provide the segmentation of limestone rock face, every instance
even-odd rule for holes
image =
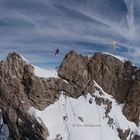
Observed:
[[[9,134],[8,137],[13,140],[46,140],[49,134],[47,129],[44,124],[39,122],[29,114],[29,108],[32,106],[39,110],[43,110],[51,104],[58,100],[61,93],[62,92],[68,96],[75,98],[77,98],[82,95],[89,93],[93,94],[97,88],[95,85],[95,81],[102,87],[104,91],[114,96],[115,99],[120,103],[125,103],[123,110],[124,115],[131,121],[135,122],[138,126],[139,122],[140,110],[140,69],[132,65],[131,62],[127,61],[124,62],[110,55],[100,53],[96,53],[94,56],[90,57],[83,56],[71,51],[65,57],[58,71],[59,78],[40,78],[34,75],[34,67],[23,59],[21,56],[14,52],[14,53],[9,54],[5,61],[0,61],[0,108],[2,112],[4,123],[7,128],[6,129]],[[111,103],[109,101],[98,98],[95,100],[99,104],[107,104],[108,108],[106,113],[107,117],[110,111],[111,107]],[[120,129],[120,137],[124,137],[129,133],[122,133]],[[110,126],[113,122],[112,118],[109,118],[109,122]],[[135,139],[139,139],[139,136],[135,136]]]
[[[88,57],[84,57],[81,55],[79,55],[73,51],[70,52],[70,53],[66,55],[63,61],[61,66],[60,67],[58,72],[59,76],[69,81],[70,82],[74,83],[77,87],[84,91],[92,92],[95,90],[91,88],[94,88],[93,84],[94,82],[90,79],[88,77],[88,68],[87,70]]]
[[[12,53],[10,54],[9,54],[5,61],[1,61],[0,64],[0,109],[2,109],[4,119],[7,123],[10,133],[10,137],[15,140],[25,139],[38,140],[46,140],[48,135],[49,135],[47,129],[43,123],[41,124],[36,121],[36,119],[31,116],[30,115],[28,111],[31,106],[35,107],[37,109],[42,110],[44,109],[51,104],[53,104],[59,97],[61,93],[61,91],[63,91],[68,94],[67,95],[72,97],[77,98],[80,96],[89,92],[94,92],[95,90],[93,81],[89,81],[88,83],[82,83],[84,86],[84,88],[80,88],[78,84],[82,84],[78,82],[76,82],[76,86],[74,82],[68,82],[64,80],[60,77],[61,78],[40,78],[34,75],[34,67],[24,60],[21,56],[16,53]]]
[[[24,78],[30,75],[31,77],[33,74],[33,67],[29,64],[28,64],[23,60],[21,56],[15,53],[11,53],[13,54],[9,54],[5,61],[1,61],[0,64],[0,107],[2,110],[4,119],[7,124],[10,131],[10,135],[11,139],[16,140],[25,139],[44,140],[46,139],[48,135],[47,128],[43,125],[40,124],[29,115],[28,111],[30,106],[31,106],[31,102],[28,96],[29,96],[27,90],[30,86],[30,83],[29,86],[25,85]]]
[[[113,56],[106,54],[99,53],[95,53],[95,55],[89,58],[84,56],[80,55],[73,51],[70,52],[70,53],[66,55],[60,67],[58,72],[60,77],[62,77],[67,80],[74,83],[80,88],[81,88],[84,92],[86,88],[89,89],[88,84],[92,82],[94,79],[103,89],[103,90],[110,94],[120,103],[125,103],[125,106],[123,110],[124,115],[128,118],[128,120],[134,121],[137,125],[138,124],[140,112],[140,69],[132,65],[130,61],[126,61],[124,62],[117,58]],[[89,91],[91,90],[86,90]]]

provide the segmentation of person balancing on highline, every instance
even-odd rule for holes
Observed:
[[[57,48],[55,52],[55,54],[56,56],[59,52],[59,48]]]
[[[115,50],[117,45],[117,41],[113,40],[112,42],[113,52],[114,56],[115,54]]]

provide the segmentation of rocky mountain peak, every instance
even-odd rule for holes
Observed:
[[[29,115],[28,111],[31,104],[27,93],[26,90],[30,85],[27,86],[24,81],[26,78],[33,75],[33,67],[24,60],[23,59],[20,55],[14,52],[15,53],[10,53],[7,57],[5,61],[1,61],[0,64],[0,107],[2,110],[4,119],[9,128],[10,133],[9,138],[15,139],[15,140],[31,138],[36,140],[40,139],[44,140],[43,139],[48,136],[46,127],[40,124]],[[37,128],[32,127],[33,123],[36,127]],[[34,129],[38,128],[37,129],[37,130]],[[30,129],[30,131],[27,130]]]
[[[25,140],[29,139],[32,140],[46,140],[49,133],[46,127],[42,121],[41,122],[37,121],[35,117],[29,114],[29,109],[33,107],[39,110],[43,110],[58,100],[62,92],[69,97],[71,97],[76,99],[82,95],[86,96],[88,94],[94,96],[93,94],[96,90],[100,90],[95,84],[95,80],[103,89],[103,90],[111,95],[120,103],[125,103],[123,110],[124,115],[126,116],[128,120],[134,122],[138,125],[139,124],[140,108],[140,69],[132,65],[131,61],[126,61],[112,55],[103,53],[96,53],[92,57],[83,56],[78,54],[74,51],[70,51],[65,57],[58,69],[58,78],[50,77],[52,78],[45,78],[36,76],[34,69],[36,69],[20,55],[15,52],[11,53],[7,56],[6,60],[0,62],[0,108],[2,111],[4,122],[3,124],[7,125],[9,136],[4,136],[14,140],[18,140],[22,139]],[[100,98],[95,98],[98,105],[102,104],[107,105],[106,115],[110,121],[108,122],[113,122],[107,115],[111,109],[111,102],[108,100]],[[123,135],[123,131],[119,131],[122,135]],[[92,103],[92,99],[88,102]]]
[[[124,108],[123,111],[125,115],[128,119],[137,123],[139,122],[140,108],[139,109],[140,103],[140,85],[139,87],[140,82],[139,75],[140,69],[135,66],[133,66],[131,62],[127,60],[119,59],[121,58],[110,54],[101,53],[99,52],[90,57],[79,55],[76,52],[72,51],[66,55],[60,67],[58,72],[59,76],[72,82],[79,86],[79,87],[84,89],[87,87],[88,83],[92,82],[94,79],[103,89],[103,90],[113,96],[120,103],[126,103]]]
[[[9,53],[6,59],[8,60],[11,59],[15,58],[18,59],[23,59],[23,57],[17,53],[15,52],[11,52],[13,53]]]

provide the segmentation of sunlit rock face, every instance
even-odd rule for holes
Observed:
[[[140,88],[139,83],[140,85],[139,76],[139,68],[136,67],[131,64],[131,62],[119,59],[111,55],[101,53],[97,53],[92,57],[90,57],[90,58],[79,55],[73,51],[72,51],[68,54],[67,54],[62,63],[58,72],[59,76],[60,76],[68,80],[77,84],[80,88],[84,88],[84,86],[86,82],[95,80],[103,89],[105,91],[110,94],[114,96],[117,101],[121,103],[126,103],[123,112],[128,119],[129,120],[133,121],[138,124],[139,123],[140,107],[139,109],[140,101]],[[83,84],[83,81],[87,81],[85,82]]]
[[[36,118],[35,114],[30,112],[30,108],[34,108],[43,112],[46,109],[57,102],[62,97],[65,99],[64,97],[72,98],[76,102],[81,98],[89,107],[93,102],[99,106],[103,106],[104,113],[104,117],[108,119],[107,124],[111,127],[115,126],[117,132],[122,140],[130,136],[131,132],[137,132],[137,126],[139,123],[140,108],[138,107],[140,102],[139,90],[139,77],[140,69],[132,65],[130,61],[126,61],[126,60],[110,54],[101,53],[97,53],[93,56],[89,57],[80,55],[73,51],[70,51],[65,57],[60,66],[58,70],[58,76],[51,74],[46,77],[40,77],[35,74],[37,73],[39,76],[40,68],[38,73],[35,67],[28,62],[20,55],[16,53],[11,53],[7,56],[6,60],[0,62],[0,107],[2,111],[1,118],[1,124],[3,123],[2,127],[1,132],[5,131],[4,136],[6,140],[10,137],[12,139],[17,140],[21,139],[42,140],[46,140],[49,135],[49,131],[46,124],[39,118]],[[119,103],[125,103],[122,111],[120,111],[123,118],[128,124],[134,122],[132,126],[134,126],[132,130],[125,128],[123,130],[114,124],[115,119],[114,119],[108,114],[112,112],[111,109],[118,105],[114,100],[115,100]],[[139,138],[139,133],[134,133],[133,137]],[[108,97],[104,99],[102,96]],[[82,121],[82,117],[78,119]],[[96,113],[98,111],[94,108]],[[108,94],[112,95],[111,98]],[[96,86],[98,82],[99,86]],[[63,92],[64,96],[61,96]],[[62,107],[64,106],[62,101]],[[61,120],[64,116],[61,116]],[[124,116],[122,113],[123,110]]]
[[[94,92],[95,90],[94,86],[94,82],[85,83],[85,86],[80,89],[73,84],[72,82],[68,83],[63,79],[61,78],[54,78],[56,77],[49,78],[39,77],[35,75],[34,67],[21,56],[15,52],[8,55],[5,61],[1,61],[0,64],[0,93],[1,91],[0,98],[0,108],[2,109],[4,120],[6,120],[7,125],[9,129],[11,138],[15,140],[23,139],[40,140],[46,140],[49,134],[46,127],[43,123],[39,123],[35,118],[30,115],[28,111],[31,106],[33,106],[39,110],[43,110],[50,105],[57,101],[60,95],[61,95],[61,91],[65,91],[67,95],[76,98],[84,94],[87,94],[87,92]],[[82,89],[85,87],[86,87],[86,89]],[[84,85],[84,81],[83,84],[81,85]]]
[[[5,139],[6,140],[6,136],[7,138],[10,133],[10,137],[14,140],[24,139],[45,140],[48,134],[47,129],[43,124],[40,124],[35,120],[28,114],[28,110],[31,105],[30,99],[26,93],[28,93],[28,91],[25,83],[24,78],[30,75],[31,77],[33,74],[33,67],[24,60],[23,59],[20,55],[14,52],[8,55],[5,61],[1,61],[0,64],[0,109],[1,107],[3,117],[7,125],[3,124],[1,129],[1,133],[3,133],[4,131]],[[1,117],[1,123],[3,122],[2,115]]]

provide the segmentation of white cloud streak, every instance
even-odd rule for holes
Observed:
[[[58,62],[61,60],[65,53],[72,49],[77,48],[78,51],[85,54],[94,52],[99,49],[93,44],[100,44],[101,51],[104,51],[104,45],[106,50],[111,51],[111,41],[115,39],[120,43],[118,49],[125,48],[127,51],[125,55],[127,57],[134,56],[139,58],[140,53],[138,53],[140,41],[139,35],[140,33],[140,25],[135,23],[135,7],[139,5],[135,2],[127,3],[127,0],[119,0],[113,3],[109,0],[105,0],[107,2],[103,2],[104,0],[86,0],[88,1],[80,0],[70,0],[72,1],[64,0],[59,1],[57,0],[26,0],[22,1],[14,0],[0,0],[0,38],[1,44],[0,48],[3,53],[3,57],[9,51],[17,50],[25,55],[29,58],[31,62],[45,63],[47,57],[50,62]],[[62,53],[59,59],[54,58],[53,53],[58,46],[61,49]],[[82,42],[83,44],[81,46],[76,42]],[[122,54],[121,50],[118,54]],[[132,53],[129,52],[133,49]],[[119,8],[122,6],[122,9]]]

